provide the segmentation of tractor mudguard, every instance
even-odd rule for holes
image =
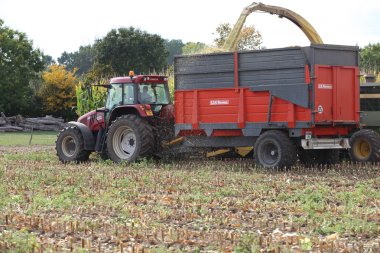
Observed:
[[[95,148],[95,138],[93,134],[90,129],[85,125],[79,122],[71,121],[67,123],[75,126],[79,129],[83,136],[84,144],[84,149],[87,150],[93,151]]]

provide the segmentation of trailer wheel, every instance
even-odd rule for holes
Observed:
[[[279,168],[290,167],[295,164],[296,158],[296,149],[295,145],[291,139],[283,132],[276,130],[270,130],[260,135],[255,144],[254,151],[254,156],[257,164],[263,167],[268,168]]]
[[[106,142],[108,155],[111,160],[117,163],[125,161],[129,162],[133,162],[140,158],[150,155],[154,149],[155,144],[153,132],[152,128],[147,122],[136,115],[124,115],[117,118],[111,125],[108,132]]]
[[[311,150],[305,150],[303,149],[298,152],[300,162],[305,166],[308,167],[319,165],[333,165],[339,163],[340,159],[340,150],[338,149],[333,149]]]
[[[353,134],[350,140],[351,149],[349,150],[350,156],[352,161],[357,162],[380,162],[380,135],[373,130],[369,129],[362,129]]]
[[[64,163],[71,162],[83,162],[88,160],[91,152],[84,149],[84,140],[82,134],[78,128],[74,126],[68,126],[63,129],[58,135],[56,143],[56,149],[57,155],[60,161]]]

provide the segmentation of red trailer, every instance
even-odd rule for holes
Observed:
[[[195,147],[212,147],[216,148],[254,146],[255,160],[264,167],[281,167],[293,165],[298,158],[305,163],[336,163],[339,158],[339,149],[349,149],[349,134],[360,125],[359,99],[358,47],[313,44],[308,47],[296,47],[229,53],[220,53],[203,55],[181,56],[175,58],[175,136],[186,136],[184,146]]]

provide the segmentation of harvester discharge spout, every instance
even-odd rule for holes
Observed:
[[[223,49],[226,51],[236,51],[240,34],[247,17],[253,12],[257,11],[261,11],[269,13],[278,15],[280,18],[284,17],[291,21],[299,27],[304,33],[307,37],[311,43],[319,44],[323,44],[323,42],[317,31],[313,27],[310,23],[301,16],[294,12],[288,9],[276,6],[264,5],[266,4],[253,2],[252,4],[244,8],[239,18],[235,24],[231,32],[223,45]]]

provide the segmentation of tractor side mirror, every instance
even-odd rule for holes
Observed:
[[[106,113],[110,111],[108,108],[98,108],[97,110],[96,108],[96,113],[101,112],[102,112]]]
[[[113,87],[112,86],[111,84],[94,84],[91,86],[96,87],[101,87],[109,89]]]

